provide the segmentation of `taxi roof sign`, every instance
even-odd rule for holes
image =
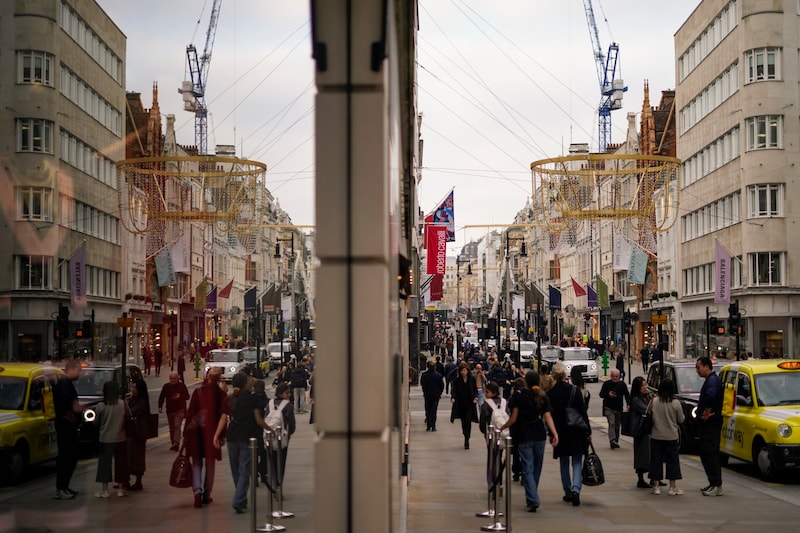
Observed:
[[[786,370],[800,370],[800,361],[792,360],[794,361],[785,361],[778,364],[778,368]]]

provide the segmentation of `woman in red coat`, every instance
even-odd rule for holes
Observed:
[[[225,399],[226,395],[219,385],[222,369],[217,367],[210,369],[203,383],[193,392],[187,412],[184,430],[184,440],[187,456],[191,458],[193,474],[194,507],[199,508],[204,504],[212,503],[211,493],[214,485],[215,467],[216,461],[220,461],[222,457],[220,449],[215,447],[213,443],[214,435],[220,419],[224,413]],[[205,465],[205,474],[203,477],[203,465]]]

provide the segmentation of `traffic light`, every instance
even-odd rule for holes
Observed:
[[[728,330],[731,335],[741,335],[741,314],[739,311],[738,301],[735,301],[729,304],[729,326]]]
[[[708,318],[708,328],[710,333],[715,333],[717,332],[718,324],[718,320],[717,318],[712,316]]]
[[[634,312],[624,311],[623,316],[625,331],[630,334],[634,334],[634,328],[633,323],[637,321],[639,317],[638,313]]]
[[[70,312],[68,307],[60,304],[55,326],[54,333],[56,339],[66,339],[69,335],[69,316]]]
[[[76,332],[76,336],[80,338],[89,338],[93,335],[92,326],[92,320],[84,320],[79,328]]]

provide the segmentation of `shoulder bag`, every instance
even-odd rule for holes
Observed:
[[[191,487],[193,482],[192,473],[192,467],[189,459],[185,454],[185,445],[182,445],[175,460],[174,461],[171,469],[169,481],[170,486],[178,488],[186,488]]]
[[[582,484],[589,486],[598,486],[604,484],[604,473],[602,464],[598,455],[597,455],[591,442],[589,444],[589,453],[584,457],[584,461],[582,467]]]
[[[577,408],[573,407],[574,401],[576,388],[573,384],[570,395],[570,399],[565,411],[566,411],[566,426],[571,429],[588,431],[589,427],[581,412]],[[580,401],[583,401],[582,397]]]

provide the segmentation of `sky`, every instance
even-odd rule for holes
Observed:
[[[597,70],[584,5],[582,0],[418,0],[420,16],[418,39],[418,107],[422,117],[421,133],[424,143],[419,207],[427,214],[454,188],[456,237],[449,254],[488,231],[492,225],[510,224],[532,193],[530,165],[533,161],[565,155],[570,143],[588,143],[597,150],[597,108],[600,98]],[[309,2],[301,0],[222,0],[207,83],[206,102],[209,113],[209,146],[235,144],[239,156],[267,164],[267,186],[296,225],[314,225],[313,63],[311,57]],[[194,117],[184,110],[178,87],[188,76],[185,47],[192,43],[202,53],[213,0],[96,0],[127,37],[126,90],[141,92],[144,106],[150,108],[152,83],[158,83],[161,113],[176,115],[178,143],[194,144]],[[627,112],[641,113],[644,80],[649,80],[651,105],[657,105],[662,90],[675,88],[674,34],[700,2],[696,0],[592,0],[602,53],[612,41],[619,44],[618,74],[628,87],[621,110],[612,111],[612,142],[624,141]]]

